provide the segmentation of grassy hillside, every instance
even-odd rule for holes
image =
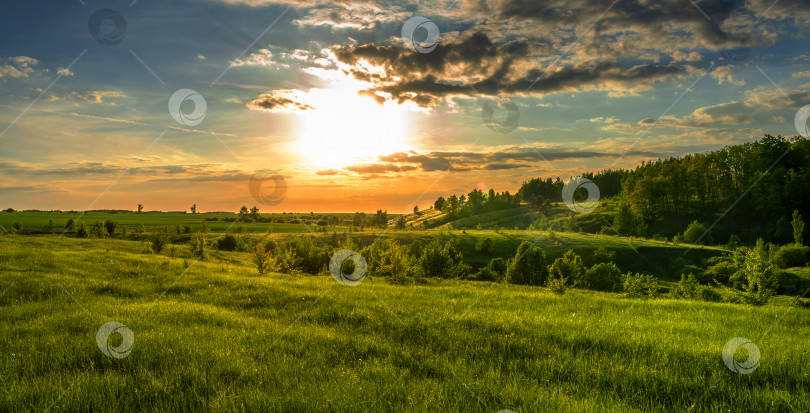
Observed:
[[[801,411],[810,405],[807,339],[810,334],[810,309],[790,308],[785,298],[762,308],[667,300],[635,301],[614,295],[575,290],[558,297],[544,288],[457,281],[402,287],[369,278],[357,287],[340,286],[330,277],[275,275],[260,278],[244,263],[245,253],[214,253],[209,261],[197,264],[161,255],[141,254],[142,244],[133,241],[39,237],[0,237],[0,285],[4,292],[0,299],[0,404],[4,410],[95,411],[498,411],[598,411],[619,412],[688,410],[694,403],[694,411]],[[739,336],[753,339],[762,351],[761,366],[750,375],[733,374],[721,361],[721,350],[727,340]],[[121,360],[105,357],[94,342],[98,327],[114,319],[133,329],[135,342],[131,355]]]

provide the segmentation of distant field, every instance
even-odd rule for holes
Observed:
[[[455,230],[444,226],[437,229],[422,231],[400,231],[392,229],[366,229],[348,234],[362,247],[380,238],[393,238],[405,244],[418,240],[423,243],[428,243],[437,238],[446,241],[452,239],[456,241],[467,262],[475,267],[485,266],[494,257],[512,258],[521,242],[528,241],[542,248],[551,259],[556,258],[569,249],[576,250],[588,264],[594,250],[601,247],[616,251],[616,263],[625,271],[644,272],[653,274],[665,281],[679,280],[678,271],[688,264],[698,264],[706,258],[728,253],[724,250],[716,247],[681,245],[650,240],[625,238],[618,236],[557,232],[552,240],[547,231],[507,230]],[[192,231],[199,231],[204,224],[212,233],[235,232],[242,230],[248,239],[257,240],[270,232],[283,238],[294,235],[312,234],[328,242],[334,232],[341,234],[352,229],[348,227],[319,227],[315,225],[290,223],[237,223],[217,221],[202,221],[206,218],[234,218],[236,214],[172,214],[152,213],[134,214],[87,213],[80,219],[89,225],[97,221],[114,220],[118,222],[120,231],[127,226],[129,239],[143,239],[144,235],[136,235],[135,230],[143,225],[148,233],[157,229],[190,226]],[[52,219],[59,234],[69,218],[75,219],[79,214],[35,212],[0,212],[0,225],[9,229],[14,222],[21,222],[26,230],[38,231]],[[495,249],[490,253],[476,253],[475,245],[479,238],[493,238]],[[187,243],[190,235],[180,233],[176,240],[178,245]],[[502,212],[493,212],[477,219],[483,220],[502,215]],[[266,216],[290,218],[290,215],[273,214]],[[353,214],[326,214],[348,216]],[[307,213],[302,219],[309,220]]]
[[[143,254],[140,242],[106,239],[6,236],[0,238],[0,309],[0,406],[9,411],[397,411],[485,411],[656,412],[665,411],[740,412],[803,411],[810,406],[810,375],[807,368],[810,309],[787,307],[792,301],[783,296],[764,307],[667,300],[634,301],[611,294],[574,290],[558,297],[545,288],[446,280],[398,287],[371,277],[355,288],[339,285],[330,277],[278,275],[257,277],[245,253],[214,252],[208,262],[194,263],[163,255]],[[722,363],[721,350],[729,339],[740,336],[754,340],[762,354],[759,368],[751,375],[735,374]],[[109,321],[119,321],[133,330],[135,346],[125,359],[112,359],[101,353],[94,339],[99,326]],[[560,242],[569,243],[586,242],[574,234]],[[620,242],[605,236],[605,243]],[[506,240],[517,235],[499,234]]]
[[[224,218],[233,219],[238,215],[223,213],[188,214],[180,213],[122,213],[90,212],[82,215],[78,212],[71,213],[65,212],[0,212],[0,225],[8,229],[16,222],[20,222],[27,230],[40,231],[49,221],[53,221],[55,227],[61,231],[70,218],[75,220],[80,217],[87,224],[91,224],[97,221],[114,220],[120,225],[132,230],[142,225],[148,230],[157,227],[163,227],[190,226],[194,229],[199,229],[205,224],[209,230],[217,232],[240,226],[250,233],[267,233],[270,228],[273,232],[286,233],[302,233],[309,232],[305,226],[295,223],[261,223],[241,222],[237,223],[221,221],[204,221],[213,218],[220,219]],[[295,219],[293,215],[271,214],[261,214],[266,217],[273,217]],[[297,216],[304,220],[309,220],[309,214],[302,214]],[[327,227],[331,230],[345,227]],[[351,214],[328,214],[342,216]],[[312,230],[319,227],[311,224]]]

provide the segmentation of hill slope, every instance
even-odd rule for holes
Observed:
[[[448,411],[549,410],[623,412],[685,410],[697,401],[694,411],[782,411],[810,405],[810,378],[806,371],[810,310],[773,305],[762,308],[665,300],[637,301],[580,290],[556,297],[546,289],[472,282],[446,281],[431,285],[400,287],[369,278],[357,287],[343,287],[328,277],[270,275],[259,279],[251,267],[222,261],[219,254],[186,270],[182,259],[140,254],[141,244],[132,241],[0,237],[0,284],[6,292],[0,297],[0,404],[12,411],[39,410],[151,411],[202,410],[231,411]],[[733,374],[720,359],[725,341],[738,336],[754,339],[762,352],[761,366],[751,375]],[[94,339],[99,326],[114,319],[132,328],[135,339],[132,353],[121,361],[103,356]]]

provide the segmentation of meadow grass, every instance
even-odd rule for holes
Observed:
[[[7,411],[495,411],[572,411],[643,412],[660,411],[803,411],[810,406],[808,352],[810,309],[788,307],[792,300],[781,300],[764,307],[668,300],[628,300],[617,295],[574,290],[558,297],[545,288],[448,280],[403,286],[390,285],[383,279],[370,277],[357,287],[340,286],[331,277],[275,274],[259,278],[243,253],[216,253],[202,263],[142,252],[140,243],[120,240],[43,237],[0,237],[0,287],[4,292],[0,300],[0,406]],[[720,358],[724,343],[737,335],[753,340],[762,351],[761,365],[747,376],[730,371]],[[118,321],[131,328],[135,337],[133,352],[123,360],[108,358],[96,347],[95,333],[106,321]]]

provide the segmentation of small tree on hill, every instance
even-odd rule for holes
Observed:
[[[137,213],[141,213],[143,209],[143,205],[142,204],[138,204],[137,207]]]
[[[507,271],[506,276],[510,283],[518,284],[539,285],[543,285],[548,277],[548,270],[546,264],[546,256],[544,251],[538,247],[533,247],[531,243],[525,241],[520,244],[515,256],[511,261],[510,265]]]
[[[204,233],[200,233],[191,236],[189,244],[189,248],[192,256],[200,260],[205,260],[205,255],[207,247],[207,241],[206,237]]]
[[[261,241],[257,243],[251,256],[253,263],[256,265],[259,275],[265,275],[267,272],[275,269],[275,261],[272,256],[273,252],[271,247],[264,241]]]
[[[621,271],[616,265],[611,262],[603,262],[595,265],[585,272],[581,283],[583,287],[599,291],[615,292],[621,290],[622,284],[622,275]]]
[[[402,215],[397,219],[395,228],[399,230],[403,230],[406,229],[406,221],[404,215]]]
[[[104,226],[106,231],[109,236],[114,236],[117,225],[117,222],[113,220],[107,220],[104,222]]]
[[[801,215],[798,210],[795,210],[792,216],[793,218],[791,222],[793,230],[794,241],[796,245],[803,245],[803,239],[804,223]]]
[[[194,204],[190,207],[190,210],[192,214],[196,214],[197,212],[197,206],[198,205]]]
[[[689,224],[689,225],[683,234],[683,241],[687,243],[694,244],[699,242],[703,244],[711,244],[711,239],[707,232],[707,228],[696,220]]]
[[[552,285],[563,286],[572,286],[577,282],[581,280],[585,272],[585,268],[582,261],[581,257],[572,250],[567,250],[563,256],[556,259],[549,268],[549,281],[554,280]]]

